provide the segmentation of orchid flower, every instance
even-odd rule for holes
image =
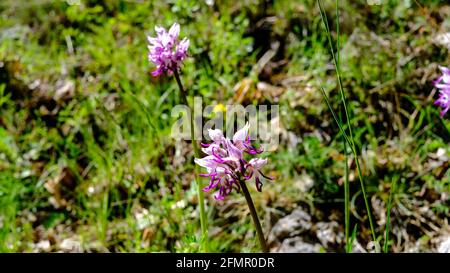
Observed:
[[[450,69],[446,67],[440,66],[439,67],[442,72],[444,74],[435,81],[433,82],[434,86],[438,88],[439,90],[439,97],[434,103],[434,105],[436,105],[442,108],[443,108],[440,112],[440,116],[443,117],[450,108]]]
[[[207,156],[195,159],[195,163],[206,169],[207,173],[200,175],[211,178],[209,185],[203,188],[203,191],[208,192],[213,189],[217,190],[213,197],[217,200],[224,200],[234,189],[239,192],[240,188],[239,181],[247,181],[253,178],[258,191],[262,190],[261,176],[272,181],[272,178],[265,176],[261,171],[262,167],[267,164],[267,159],[261,158],[252,158],[247,162],[244,158],[244,153],[254,155],[262,153],[262,150],[254,148],[251,144],[249,133],[249,123],[235,133],[232,140],[225,138],[223,132],[218,129],[209,129],[208,134],[212,141],[210,144],[202,144],[202,150]]]
[[[162,27],[156,25],[155,29],[157,36],[155,37],[147,37],[149,43],[148,48],[149,50],[148,59],[156,65],[156,69],[151,74],[156,77],[166,72],[170,75],[180,68],[183,61],[187,56],[187,52],[189,45],[189,40],[185,38],[178,42],[178,38],[180,30],[180,26],[178,23],[174,23],[168,31]]]

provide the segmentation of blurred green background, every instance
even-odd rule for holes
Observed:
[[[199,252],[199,224],[192,149],[188,142],[177,145],[169,135],[174,120],[170,115],[172,107],[181,102],[173,77],[152,78],[149,73],[155,68],[147,60],[147,35],[154,35],[154,25],[170,26],[174,21],[181,24],[181,36],[190,38],[189,58],[182,69],[182,80],[191,95],[202,96],[205,104],[280,104],[281,144],[277,151],[266,154],[270,161],[265,173],[277,179],[265,183],[261,194],[251,185],[251,191],[266,233],[278,238],[271,241],[272,251],[287,251],[285,239],[299,237],[319,252],[343,252],[344,198],[343,182],[345,159],[342,139],[319,90],[321,85],[325,88],[336,111],[341,111],[335,75],[323,25],[315,1],[258,0],[228,1],[84,1],[21,1],[5,0],[0,2],[0,252]],[[386,221],[386,206],[393,181],[398,185],[392,204],[390,252],[436,251],[449,236],[450,150],[450,116],[439,118],[439,109],[431,105],[438,95],[430,82],[439,76],[438,64],[449,65],[450,38],[445,35],[450,29],[450,6],[442,1],[381,1],[380,5],[371,5],[366,1],[340,1],[341,66],[364,177],[375,220],[377,234],[382,238]],[[216,201],[206,193],[211,252],[251,252],[259,249],[243,195],[234,193],[223,203]],[[370,233],[354,162],[350,156],[351,227],[356,226],[355,239],[365,251],[369,251]],[[310,228],[297,234],[295,229],[273,234],[272,228],[295,209],[306,212]],[[336,35],[335,1],[324,1],[332,31]]]

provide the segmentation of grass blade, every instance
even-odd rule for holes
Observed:
[[[322,20],[324,23],[328,42],[333,61],[334,61],[335,70],[338,81],[338,85],[341,97],[342,104],[344,109],[350,140],[350,145],[352,148],[358,173],[358,176],[360,183],[367,212],[368,217],[373,241],[376,241],[376,237],[372,218],[371,211],[366,193],[363,179],[355,144],[351,127],[351,121],[346,101],[345,93],[344,93],[341,75],[340,70],[339,63],[334,52],[331,34],[329,26],[328,21],[322,1],[318,0],[319,9]],[[337,0],[336,2],[336,11],[339,8]],[[337,23],[339,26],[339,22],[337,19]],[[339,35],[336,39],[339,40]]]
[[[348,249],[348,253],[351,253],[353,250],[353,243],[355,242],[357,229],[357,225],[356,223],[352,231],[352,235],[351,235]]]
[[[345,231],[345,235],[346,249],[347,253],[350,252],[351,246],[350,248],[349,241],[349,222],[350,217],[349,206],[349,200],[350,196],[349,187],[349,173],[348,158],[347,147],[347,143],[343,136],[343,142],[345,159],[344,190],[344,205]],[[340,121],[342,124],[342,118],[340,114]]]
[[[395,189],[397,180],[397,177],[394,177],[390,191],[389,200],[388,199],[387,216],[385,232],[384,251],[386,254],[388,251],[389,231],[390,225],[390,220],[392,204],[392,200],[395,193]]]

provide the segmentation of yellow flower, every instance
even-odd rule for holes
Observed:
[[[226,112],[226,106],[221,103],[218,103],[220,104],[215,105],[213,109],[214,114],[215,113],[222,112]]]

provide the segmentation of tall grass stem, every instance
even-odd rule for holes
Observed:
[[[357,168],[359,181],[360,181],[361,189],[363,196],[366,208],[370,226],[373,241],[376,241],[376,236],[370,207],[366,192],[363,178],[357,152],[352,130],[350,117],[347,105],[345,93],[343,89],[342,79],[340,69],[339,63],[334,52],[331,34],[329,26],[328,21],[322,1],[318,0],[319,9],[322,20],[325,26],[327,38],[330,50],[334,64],[336,74],[338,81],[338,85],[341,97],[342,104],[344,109],[347,126],[348,128],[350,141],[349,144],[352,148],[352,150]],[[336,9],[338,15],[339,3],[340,2],[336,1]],[[338,35],[337,40],[338,40],[337,45],[339,46],[340,37]],[[338,18],[336,22],[339,27],[339,22]],[[336,50],[339,51],[339,48]]]

